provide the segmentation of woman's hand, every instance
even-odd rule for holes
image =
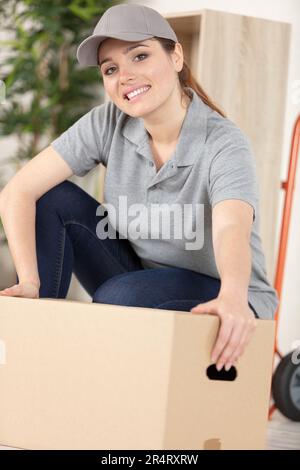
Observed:
[[[217,369],[220,371],[225,364],[225,370],[229,370],[231,366],[236,364],[237,359],[242,355],[257,325],[257,320],[253,312],[246,301],[237,300],[223,295],[216,298],[208,302],[201,303],[194,307],[191,312],[197,314],[206,313],[220,316],[221,323],[217,339],[213,349],[211,358],[212,362],[216,364]]]
[[[21,282],[21,283],[13,285],[13,286],[0,291],[0,295],[7,296],[19,297],[32,298],[39,298],[39,286],[36,284],[32,282]]]

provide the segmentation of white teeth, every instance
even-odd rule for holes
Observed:
[[[135,96],[143,92],[148,90],[151,87],[149,86],[147,87],[142,88],[135,90],[135,91],[128,94],[127,96],[130,100],[131,99]]]

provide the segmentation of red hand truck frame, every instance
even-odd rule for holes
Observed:
[[[290,400],[289,391],[285,388],[278,389],[278,381],[283,379],[288,380],[287,373],[284,374],[286,367],[292,367],[290,354],[284,358],[278,347],[278,328],[280,308],[280,304],[286,257],[288,238],[290,223],[295,182],[298,156],[299,152],[300,138],[300,115],[299,115],[294,126],[290,152],[288,175],[287,180],[281,183],[281,189],[285,189],[285,194],[284,207],[282,217],[280,238],[274,286],[277,292],[279,299],[279,304],[275,314],[276,327],[275,331],[274,360],[276,355],[280,358],[281,362],[275,371],[279,370],[281,376],[276,377],[276,387],[280,396],[275,396],[274,391],[274,381],[276,374],[273,377],[273,396],[275,403],[270,407],[269,414],[269,420],[276,408],[288,417],[296,421],[300,421],[300,407],[299,412],[295,407],[294,411],[285,412],[286,406],[286,400]],[[300,363],[297,371],[299,377]],[[290,373],[294,372],[290,369]]]

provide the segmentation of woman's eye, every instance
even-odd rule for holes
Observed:
[[[114,67],[110,67],[112,68],[107,69],[104,74],[107,75],[112,75],[108,73],[109,71],[110,70]]]
[[[111,73],[109,73],[108,74],[109,70],[116,68],[115,67],[111,67],[107,69],[104,74],[107,75],[111,75]],[[143,56],[146,57],[149,55],[147,54],[137,54],[139,55],[135,56],[135,58]],[[143,58],[142,60],[144,60]]]
[[[142,56],[146,57],[149,55],[147,54],[140,54],[135,57],[138,57]]]

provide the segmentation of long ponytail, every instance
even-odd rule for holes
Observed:
[[[206,93],[200,85],[193,76],[191,71],[184,60],[183,69],[178,73],[180,85],[183,92],[184,87],[191,87],[197,94],[202,100],[202,101],[212,109],[220,114],[221,116],[226,117],[225,113],[221,110],[219,106],[215,104],[212,100]],[[158,37],[152,39],[159,41],[163,49],[169,54],[173,52],[175,48],[175,42],[171,40]]]

